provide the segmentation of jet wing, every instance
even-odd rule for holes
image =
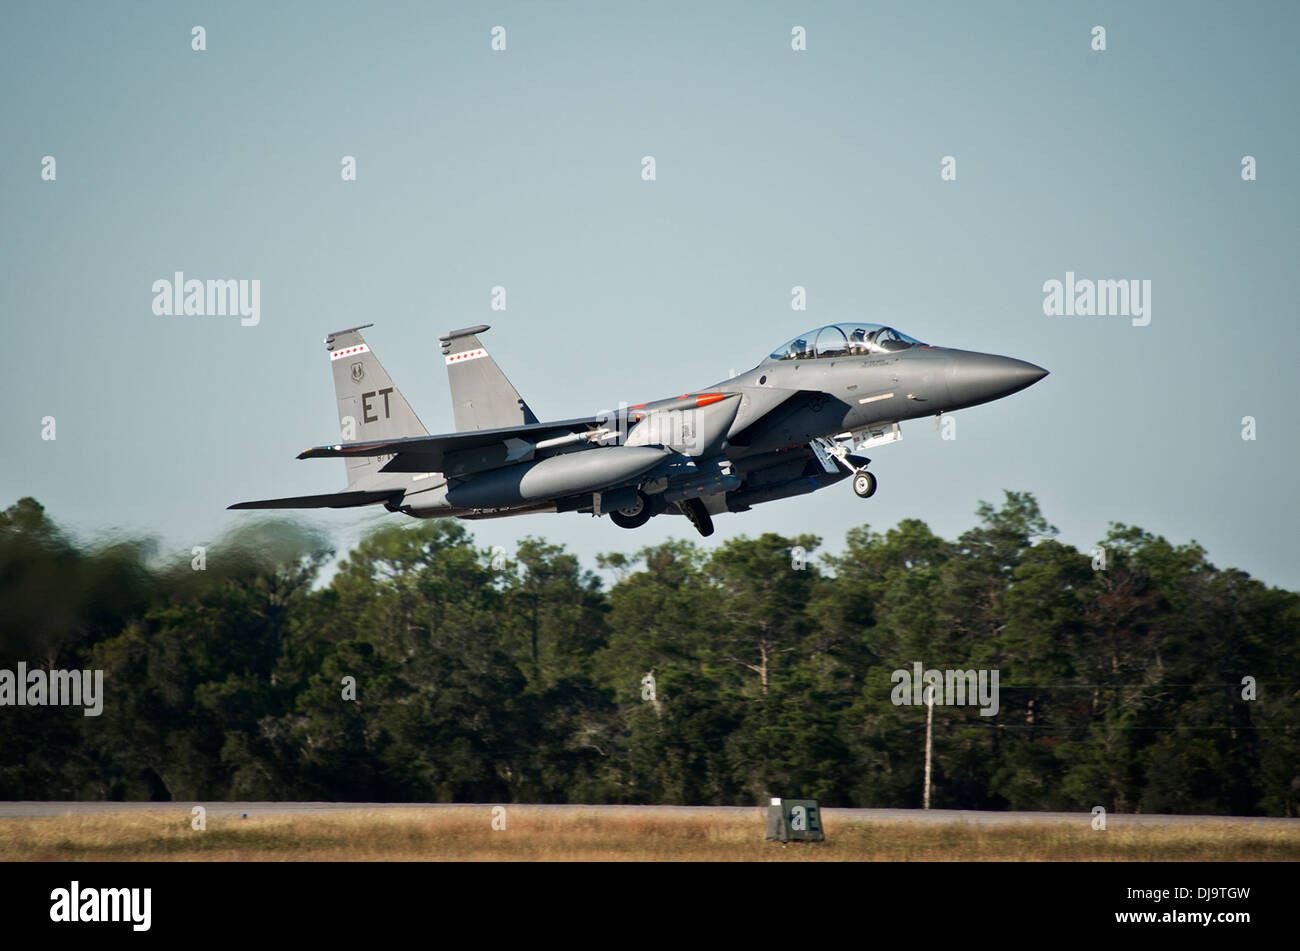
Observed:
[[[334,493],[245,502],[230,505],[227,509],[273,509],[296,508],[341,508],[363,506],[394,499],[400,499],[403,490],[390,490],[370,491],[343,491]]]
[[[563,439],[578,444],[598,433],[615,434],[618,416],[613,413],[606,415],[448,434],[330,445],[310,448],[299,454],[298,459],[361,456],[394,456],[380,471],[421,473],[440,472],[451,475],[480,471],[529,459],[540,443]]]

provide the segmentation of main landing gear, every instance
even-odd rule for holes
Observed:
[[[644,494],[637,492],[637,501],[633,506],[613,511],[609,513],[612,522],[619,527],[629,529],[637,528],[645,524],[652,516],[649,503]]]
[[[707,537],[713,534],[714,526],[710,515],[704,503],[698,498],[691,498],[678,503],[678,507],[702,536]]]
[[[643,493],[638,492],[636,504],[628,507],[608,512],[612,522],[621,528],[632,529],[642,526],[651,518],[653,513],[651,503]],[[701,536],[707,537],[713,534],[714,528],[712,519],[703,501],[698,498],[692,498],[676,503],[678,509],[685,515]]]

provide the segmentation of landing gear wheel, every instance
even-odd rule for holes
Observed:
[[[636,502],[633,506],[609,512],[611,521],[619,527],[627,529],[637,528],[645,524],[652,516],[650,506],[646,498],[642,493],[638,492]]]
[[[862,498],[869,498],[875,493],[877,486],[877,481],[875,475],[866,470],[858,470],[853,477],[852,486],[854,493]]]
[[[679,503],[679,507],[702,536],[707,537],[713,534],[714,528],[711,517],[702,501],[697,498],[692,498]]]

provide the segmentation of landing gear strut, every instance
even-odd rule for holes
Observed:
[[[844,471],[852,475],[852,484],[855,494],[862,498],[870,498],[876,491],[877,481],[874,475],[867,470],[870,459],[850,450],[848,444],[829,437],[816,437],[810,441],[809,448],[827,473],[835,474]]]
[[[862,498],[869,498],[876,492],[877,484],[876,476],[865,469],[857,469],[853,477],[852,486],[854,493]]]
[[[714,528],[711,517],[704,503],[698,498],[691,498],[678,503],[678,507],[687,517],[702,537],[707,537],[713,534]]]

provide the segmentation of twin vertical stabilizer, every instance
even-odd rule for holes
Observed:
[[[478,325],[440,335],[452,398],[455,423],[457,431],[492,429],[537,423],[537,418],[480,342],[477,335],[490,329],[487,325]]]

